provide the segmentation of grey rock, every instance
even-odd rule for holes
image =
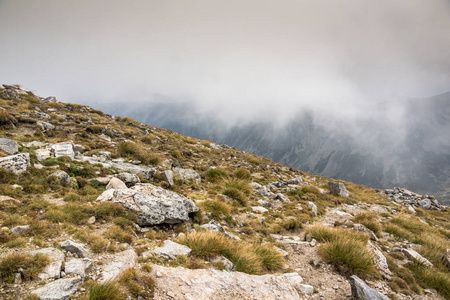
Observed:
[[[96,154],[100,157],[103,157],[104,159],[109,160],[111,159],[111,152],[107,151],[100,151]]]
[[[328,182],[328,186],[331,194],[336,194],[342,197],[349,197],[349,194],[344,184],[339,182]]]
[[[156,169],[154,168],[127,163],[119,162],[113,162],[110,166],[119,170],[126,171],[130,172],[134,174],[140,174],[144,177],[143,178],[148,180],[151,179],[156,172]]]
[[[432,203],[430,199],[425,199],[417,201],[418,206],[424,209],[428,209],[427,210],[431,208]]]
[[[313,294],[314,292],[314,287],[310,285],[304,284],[298,284],[296,287],[298,291],[302,293],[303,294]]]
[[[26,147],[30,148],[33,147],[41,147],[45,145],[45,144],[38,141],[33,141],[28,143],[27,142]]]
[[[45,267],[42,272],[38,274],[38,278],[43,280],[50,279],[56,279],[60,278],[60,274],[63,262],[65,257],[63,252],[55,248],[50,247],[29,252],[29,255],[41,254],[46,255],[50,258],[50,264]]]
[[[76,153],[80,154],[84,152],[85,150],[84,146],[77,144],[73,144],[73,151]]]
[[[142,182],[136,174],[128,173],[120,173],[115,176],[116,177],[125,183],[127,187],[130,187],[135,185],[136,184]]]
[[[413,259],[427,266],[428,266],[432,267],[433,265],[432,263],[415,251],[411,249],[402,249],[402,253],[406,255],[405,256],[411,259]]]
[[[317,206],[312,202],[310,200],[307,204],[308,207],[310,207],[314,214],[317,216],[318,210]]]
[[[37,121],[37,126],[42,130],[40,131],[46,132],[50,130],[56,129],[55,128],[55,126],[48,122],[42,121]]]
[[[0,150],[1,150],[9,154],[16,154],[18,151],[18,146],[17,142],[14,141],[9,139],[4,138],[0,138]]]
[[[0,158],[0,168],[3,169],[8,172],[12,172],[16,174],[20,174],[26,171],[30,165],[30,158],[28,153],[22,153],[20,154],[3,157]]]
[[[289,255],[290,254],[286,251],[276,246],[273,246],[273,248],[285,258],[287,258]]]
[[[43,103],[56,103],[57,101],[56,97],[52,96],[50,96],[42,100]]]
[[[199,174],[194,170],[190,169],[186,169],[178,168],[179,167],[175,168],[174,167],[173,171],[177,177],[184,181],[185,181],[190,178],[193,178],[198,185],[201,181],[201,178]]]
[[[49,149],[38,149],[34,151],[37,157],[38,161],[43,161],[48,158],[51,157],[51,150]]]
[[[74,159],[75,153],[73,149],[73,144],[69,143],[58,143],[51,146],[51,148],[52,156],[57,157],[66,156],[72,158],[70,159]]]
[[[293,185],[303,183],[303,181],[301,177],[299,177],[291,179],[286,182],[288,184],[295,184]]]
[[[288,203],[290,202],[289,198],[284,195],[281,193],[277,193],[274,198],[275,200],[279,200],[284,203]]]
[[[112,260],[101,269],[100,282],[105,282],[113,280],[120,276],[126,269],[136,266],[138,256],[134,250],[126,250],[114,256]]]
[[[353,224],[353,230],[354,230],[366,233],[368,234],[371,240],[375,241],[379,240],[378,239],[373,231],[364,226],[365,225],[359,224]]]
[[[215,220],[211,220],[209,223],[198,226],[198,228],[203,228],[209,230],[207,231],[216,232],[225,232],[225,231],[221,225],[216,221]]]
[[[58,178],[62,184],[69,185],[70,183],[70,178],[69,174],[64,171],[60,170],[55,172],[50,175],[51,176]]]
[[[268,212],[268,209],[265,208],[261,206],[252,206],[252,211],[258,213],[263,213]]]
[[[60,247],[65,250],[67,251],[75,254],[82,258],[90,257],[92,256],[92,252],[84,245],[83,244],[74,242],[70,240],[66,240],[66,241],[60,243]]]
[[[6,88],[6,89],[0,91],[0,98],[8,100],[20,100],[21,98],[18,92],[14,89],[10,89]]]
[[[354,275],[350,277],[350,281],[352,293],[352,296],[357,300],[388,300],[390,299],[386,296],[369,287],[363,280],[358,277]]]
[[[389,280],[392,278],[392,274],[389,268],[386,258],[380,250],[374,245],[369,241],[368,244],[369,249],[371,250],[374,255],[374,264],[375,266],[385,278]]]
[[[106,190],[115,189],[128,189],[128,188],[124,182],[118,178],[114,177],[112,178],[111,178],[107,186],[106,185]]]
[[[68,300],[77,290],[79,286],[82,282],[82,279],[78,277],[74,278],[60,279],[47,284],[41,288],[35,290],[30,293],[37,295],[40,300]]]
[[[91,216],[88,220],[88,224],[93,224],[97,221],[96,220],[95,216]]]
[[[30,226],[28,225],[24,225],[20,226],[16,226],[11,228],[11,231],[12,233],[17,235],[22,234],[30,230]]]
[[[173,224],[189,220],[189,213],[195,212],[199,210],[193,201],[180,194],[166,190],[160,187],[155,186],[151,184],[144,184],[140,183],[128,189],[111,189],[104,192],[96,199],[101,202],[108,201],[118,203],[130,210],[138,214],[138,225],[145,226],[160,224],[164,223]]]
[[[192,250],[188,247],[171,241],[167,239],[164,243],[162,247],[158,247],[153,251],[156,255],[164,257],[171,259],[176,259],[176,256],[183,255],[189,255],[189,254]]]
[[[92,260],[85,258],[77,258],[69,260],[65,264],[65,274],[68,275],[78,275],[82,277],[83,278],[86,274],[86,272],[92,264]]]
[[[173,186],[174,184],[174,174],[172,170],[166,170],[161,173],[161,178],[168,183],[169,183],[170,186]]]

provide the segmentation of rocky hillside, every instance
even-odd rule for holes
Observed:
[[[86,106],[59,102],[53,97],[41,98],[16,86],[2,85],[0,91],[0,299],[347,299],[450,299],[450,210],[431,196],[423,196],[402,188],[394,188],[382,191],[308,174],[232,148],[178,134],[165,129],[148,126],[129,118],[114,117]]]
[[[113,112],[124,112],[147,124],[164,127],[185,134],[226,144],[245,151],[270,158],[279,163],[318,175],[346,180],[375,188],[388,188],[394,186],[402,186],[426,194],[433,194],[444,203],[450,204],[450,158],[448,132],[450,132],[450,92],[432,97],[407,100],[397,112],[394,104],[380,103],[374,107],[382,118],[396,112],[394,125],[379,119],[362,119],[351,126],[344,124],[338,117],[333,115],[323,118],[319,113],[310,111],[300,113],[292,120],[280,128],[273,125],[270,120],[240,124],[224,129],[226,124],[221,123],[214,118],[196,114],[195,108],[186,104],[181,105],[167,101],[156,104],[150,104],[143,110],[118,103],[104,107]],[[344,129],[336,130],[339,126],[327,126],[331,123],[339,125]]]

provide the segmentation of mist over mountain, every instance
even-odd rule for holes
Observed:
[[[269,119],[256,121],[246,120],[231,125],[216,117],[214,113],[206,114],[197,113],[195,105],[170,101],[148,102],[142,107],[136,108],[117,103],[108,105],[109,112],[115,114],[128,114],[144,123],[165,128],[191,136],[229,145],[241,150],[270,158],[277,162],[308,172],[328,177],[346,180],[376,188],[404,187],[420,193],[436,195],[443,202],[450,203],[450,138],[450,92],[433,97],[409,99],[397,103],[377,103],[374,107],[377,111],[365,114],[363,118],[349,121],[341,118],[341,115],[323,114],[313,110],[304,110],[299,112],[292,118],[279,125]]]

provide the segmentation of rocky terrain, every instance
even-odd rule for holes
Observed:
[[[379,190],[309,174],[233,148],[181,135],[171,131],[146,125],[129,118],[115,117],[86,106],[59,102],[53,97],[40,97],[17,86],[2,85],[0,91],[0,298],[5,299],[352,299],[450,299],[450,209],[430,195],[421,195],[402,188]]]

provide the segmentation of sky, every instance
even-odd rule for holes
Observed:
[[[401,110],[402,101],[411,97],[427,97],[450,91],[450,0],[399,0],[385,1],[359,0],[325,1],[321,0],[269,1],[260,0],[148,1],[122,1],[0,0],[0,83],[19,84],[41,96],[55,95],[59,101],[88,104],[93,106],[119,102],[139,107],[140,102],[157,101],[188,102],[204,113],[213,113],[219,118],[230,122],[261,118],[281,122],[293,117],[298,110],[306,108],[338,115],[345,119],[380,117],[379,104],[391,106],[394,113],[386,118],[395,120],[395,110]]]

